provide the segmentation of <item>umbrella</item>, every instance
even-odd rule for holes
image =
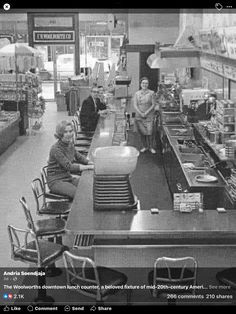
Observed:
[[[0,41],[0,48],[1,48],[11,43],[10,42],[7,38],[1,38]]]
[[[14,55],[21,56],[33,56],[36,54],[40,55],[40,51],[39,53],[38,50],[32,47],[31,47],[24,43],[15,43],[13,44],[9,44],[5,46],[0,49],[0,56],[16,56]]]
[[[26,71],[35,66],[41,67],[42,66],[41,53],[36,49],[32,47],[25,43],[16,43],[12,44],[9,44],[0,49],[0,58],[5,58],[5,63],[4,61],[5,67],[7,67],[14,68],[16,75],[16,82],[17,102],[17,111],[18,109],[18,73]],[[23,59],[26,57],[31,58],[29,59]],[[34,63],[34,66],[32,66],[32,63]],[[37,62],[32,62],[35,61]]]
[[[42,56],[41,52],[34,48],[29,46],[25,43],[13,43],[15,44],[11,44],[7,45],[0,49],[0,58],[6,58],[6,68],[7,66],[7,60],[10,64],[12,68],[14,64],[15,69],[14,70],[19,72],[20,69],[21,71],[22,72],[26,71],[25,72],[30,69],[32,62],[31,58],[32,59],[36,60],[35,65],[38,67],[43,66],[41,60]],[[24,59],[25,57],[27,58],[28,57],[30,62],[28,62],[28,67],[27,65],[25,69],[24,67],[25,63],[26,63]]]

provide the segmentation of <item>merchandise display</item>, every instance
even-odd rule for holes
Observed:
[[[41,119],[45,109],[45,102],[42,98],[38,96],[42,89],[41,82],[39,78],[36,74],[29,72],[25,74],[18,74],[18,77],[16,79],[16,74],[0,74],[0,100],[3,104],[4,109],[9,111],[10,110],[20,111],[22,119],[20,129],[21,127],[21,134],[24,134],[29,125],[28,119],[35,120],[37,121],[30,121],[30,127],[36,124],[36,128],[40,129],[37,127],[42,126],[42,121],[38,121],[38,119]]]
[[[8,111],[0,110],[0,154],[2,154],[16,139],[19,134],[19,129],[20,113],[18,112],[12,112]]]
[[[161,109],[166,112],[175,112],[180,110],[180,97],[181,89],[180,85],[176,83],[174,84],[168,84],[161,83],[158,87],[158,92],[157,90],[156,97],[158,102],[161,106]]]
[[[221,135],[221,139],[222,143],[225,143],[231,136],[236,134],[236,130],[235,126],[236,122],[235,123],[236,111],[236,103],[231,100],[218,100],[217,103],[215,113],[215,117],[218,129],[220,131]]]

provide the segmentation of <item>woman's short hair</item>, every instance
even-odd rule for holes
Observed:
[[[149,84],[149,79],[147,77],[143,77],[140,79],[140,85],[142,82],[143,81],[145,80],[148,81]]]
[[[62,121],[61,122],[57,124],[56,129],[56,131],[54,135],[57,139],[62,139],[65,132],[65,130],[67,126],[71,126],[73,129],[73,126],[71,122],[64,120]]]

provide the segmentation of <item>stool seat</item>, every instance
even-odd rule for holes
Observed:
[[[61,234],[65,232],[65,220],[64,220],[60,218],[52,218],[48,219],[38,220],[35,222],[35,232],[37,236],[49,236],[54,235]]]
[[[38,286],[41,287],[46,285],[47,270],[50,270],[49,274],[59,275],[60,271],[55,268],[55,261],[62,257],[63,253],[69,249],[68,247],[61,244],[56,243],[45,240],[39,238],[35,232],[35,229],[32,219],[30,214],[29,216],[28,230],[20,229],[8,224],[8,231],[11,247],[11,255],[14,260],[20,261],[26,263],[32,263],[37,265],[39,271],[45,271],[45,275],[43,274],[38,277]],[[38,289],[37,297],[34,300],[34,302],[42,304],[53,303],[54,299],[50,296],[47,295],[47,289]],[[26,214],[30,213],[27,208],[24,197],[22,197],[21,201],[23,206],[25,203]],[[53,274],[52,270],[54,270],[54,274]]]
[[[70,212],[71,204],[72,203],[68,202],[64,201],[65,202],[57,201],[50,201],[52,202],[47,202],[40,208],[39,213],[42,214],[47,214],[54,215],[52,214],[59,215],[66,215]]]
[[[45,167],[41,168],[41,178],[42,188],[44,193],[44,197],[47,199],[48,198],[53,200],[68,201],[72,201],[69,196],[63,195],[58,194],[51,192],[48,186],[47,179],[47,170],[48,166],[43,166]]]
[[[75,147],[76,151],[80,153],[81,154],[85,155],[86,157],[88,154],[88,148],[82,147]]]
[[[74,144],[76,147],[81,147],[79,146],[84,147],[89,147],[91,145],[91,141],[85,140],[76,140]]]
[[[24,197],[20,198],[20,202],[23,208],[27,223],[27,227],[34,232],[36,237],[50,237],[48,236],[56,237],[59,242],[59,237],[61,240],[61,235],[66,232],[65,231],[65,222],[66,221],[61,218],[52,218],[34,221],[32,217],[31,212],[28,206]]]
[[[48,198],[52,200],[58,200],[71,202],[69,201],[73,200],[68,197],[69,196],[56,194],[55,193],[48,191],[50,192],[45,192],[44,196],[46,197],[44,198]]]
[[[194,294],[195,290],[197,275],[197,262],[191,255],[186,257],[180,257],[176,258],[168,257],[160,257],[155,260],[153,270],[148,273],[148,281],[149,285],[153,285],[154,287],[150,289],[150,291],[153,297],[158,297],[163,294],[165,295],[169,293],[176,293],[181,294],[190,293]],[[176,302],[176,299],[167,298],[168,305],[170,305]],[[181,288],[181,286],[187,286],[192,285],[192,288],[187,290]]]
[[[173,289],[173,285],[175,284],[177,286],[181,287],[181,283],[183,285],[193,285],[193,279],[189,280],[179,279],[181,275],[182,268],[174,268],[172,269],[171,270],[171,275],[172,281],[170,282],[165,281],[167,280],[161,280],[161,279],[157,281],[158,285],[163,285],[164,289],[157,290],[157,295],[160,294],[170,292],[176,293],[180,292],[183,293],[183,289],[179,288]],[[159,268],[158,271],[158,277],[164,278],[168,278],[168,270],[165,268]],[[188,269],[185,269],[184,274],[185,278],[191,278],[194,276],[194,272]],[[148,273],[148,279],[149,285],[153,285],[154,271],[155,270],[153,270]],[[188,292],[192,290],[193,289],[189,289]]]
[[[231,288],[236,290],[236,268],[230,268],[226,269],[217,273],[216,276],[217,280],[221,283],[225,285],[227,285],[231,287]]]
[[[96,266],[95,262],[90,258],[83,256],[78,255],[75,249],[71,251],[67,251],[63,253],[63,256],[67,279],[67,283],[71,285],[76,285],[80,288],[75,290],[76,291],[87,296],[89,296],[96,299],[97,302],[102,302],[108,295],[115,294],[120,290],[124,291],[123,286],[128,282],[128,277],[123,273],[115,269],[110,268],[101,266]],[[126,290],[127,296],[127,303],[129,302],[130,296],[130,291]],[[83,288],[83,286],[87,286],[87,288]],[[114,287],[118,287],[115,290]]]
[[[43,240],[38,239],[38,242],[41,260],[41,267],[44,267],[52,263],[58,258],[61,256],[64,251],[69,249],[69,248],[63,245],[63,246],[59,244]],[[15,258],[26,260],[33,263],[38,263],[38,254],[35,241],[30,241],[26,246],[19,249],[15,250]]]
[[[97,266],[97,270],[100,282],[100,286],[106,287],[111,286],[110,290],[109,288],[104,288],[100,290],[102,297],[116,293],[116,289],[112,288],[112,286],[121,286],[126,284],[128,279],[126,275],[125,274],[118,271],[110,268]],[[95,279],[94,272],[93,268],[90,267],[85,269],[85,273],[86,279],[96,280]],[[88,291],[91,293],[94,293],[95,296],[97,292],[95,289],[93,291],[92,289]]]
[[[82,133],[76,133],[75,138],[77,140],[86,140],[90,141],[89,140],[91,141],[93,137],[92,135],[89,135],[84,132],[80,132]]]

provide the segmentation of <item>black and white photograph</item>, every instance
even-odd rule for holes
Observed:
[[[65,7],[45,8],[28,5],[20,9],[10,2],[0,2],[0,211],[2,215],[0,222],[0,255],[1,285],[0,304],[4,311],[82,311],[94,312],[141,308],[204,306],[236,306],[236,7],[231,3],[215,3],[205,8],[117,8],[101,8]]]

